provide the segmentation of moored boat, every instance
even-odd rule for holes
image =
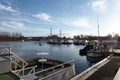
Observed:
[[[86,55],[88,53],[86,52],[92,49],[93,49],[93,45],[87,44],[89,45],[87,45],[82,49],[79,50],[79,54],[82,55]]]
[[[109,48],[108,50],[107,45],[103,44],[105,45],[101,44],[99,45],[94,46],[94,48],[88,51],[87,50],[87,55],[86,56],[89,62],[94,62],[92,63],[97,62],[103,59],[109,55]]]

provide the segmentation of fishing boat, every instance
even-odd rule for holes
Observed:
[[[98,43],[100,42],[96,43],[93,45],[93,49],[92,49],[88,51],[87,52],[86,56],[88,61],[94,63],[99,61],[103,59],[109,55],[109,49],[110,51],[109,45],[108,45],[104,43]]]
[[[103,59],[104,58],[104,54],[105,54],[103,51],[99,50],[89,50],[91,51],[87,51],[87,55],[86,56],[88,61],[92,63],[95,63]]]

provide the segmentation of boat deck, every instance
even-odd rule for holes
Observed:
[[[113,80],[120,66],[120,57],[117,58],[116,56],[115,58],[111,58],[111,60],[103,66],[100,68],[90,76],[85,80]]]
[[[8,73],[0,74],[0,80],[19,80],[21,79],[17,77],[17,76],[10,72],[6,72]]]

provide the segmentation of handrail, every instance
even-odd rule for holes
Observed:
[[[35,68],[37,67],[37,65],[33,67],[28,67],[28,68],[25,68],[25,70],[31,69],[28,74],[29,75],[33,71],[33,73],[35,74]],[[31,68],[32,68],[32,69]]]
[[[25,68],[28,64],[28,63],[18,56],[13,52],[11,51],[11,47],[7,47],[7,49],[5,46],[5,50],[7,50],[7,52],[8,52],[13,55],[11,57],[15,56],[13,57],[18,60],[18,59],[23,62],[24,66]],[[9,49],[8,50],[8,48],[9,48]],[[24,64],[24,63],[25,63],[26,64]]]
[[[28,63],[23,60],[23,59],[18,56],[13,52],[11,50],[11,47],[6,48],[5,49],[9,52],[11,53],[9,54],[13,54],[13,56],[25,63],[27,66]],[[10,51],[9,50],[8,48],[9,48],[10,48]]]
[[[24,76],[25,67],[29,64],[28,63],[18,56],[10,50],[9,52],[14,55],[10,57],[12,61],[12,57],[17,60],[23,61],[22,62],[22,64],[21,71],[20,71],[17,73],[15,74],[19,75],[20,72],[22,72],[22,76]],[[16,62],[15,60],[16,64],[19,64]],[[16,68],[15,71],[16,72]],[[8,50],[8,49],[7,48],[7,50]]]
[[[24,71],[30,69],[31,69],[26,76],[29,75],[33,70],[34,75],[35,73],[35,68],[38,66],[34,66],[26,68],[22,69],[24,68],[14,71],[15,73],[18,72],[18,74],[24,70]],[[25,75],[24,74],[24,76],[25,76]]]
[[[1,49],[5,52],[5,51],[9,53],[2,53],[1,56],[1,57],[4,56],[9,56],[9,59],[12,54],[10,54],[10,47],[8,47],[0,46],[0,50]]]
[[[34,67],[37,67],[37,64],[36,66],[28,67],[24,69],[24,70],[26,70],[30,69]],[[20,70],[15,70],[18,71],[23,70],[23,69],[18,69]]]
[[[74,61],[75,60],[72,60],[68,61],[64,63],[51,67],[40,71],[36,72],[36,74],[46,71],[51,70],[49,69],[53,69],[57,67],[62,66],[66,64]]]
[[[37,72],[35,72],[34,75],[40,73],[44,72],[45,71],[52,70],[50,69],[54,70],[54,68],[61,66],[62,66],[69,63],[74,61],[75,60],[71,60],[69,61],[68,61],[64,63],[51,67]],[[33,74],[28,75],[24,76],[25,77],[33,75]]]
[[[0,54],[0,56],[11,56],[13,54]]]
[[[11,51],[11,47],[0,47],[1,48],[2,48],[8,53],[13,55],[10,55],[9,57],[12,63],[11,64],[11,66],[16,66],[15,67],[15,69],[13,71],[11,67],[12,72],[17,72],[17,66],[18,67],[22,68],[21,69],[21,71],[18,71],[18,73],[15,73],[19,75],[20,72],[22,71],[22,76],[24,76],[24,71],[25,67],[29,64],[27,62],[20,57],[15,54],[15,53]],[[21,65],[22,63],[21,67],[19,63],[21,61],[22,62]],[[15,64],[13,65],[12,64],[13,62]],[[17,62],[18,60],[19,62]]]
[[[21,58],[15,54],[16,53],[11,52],[15,58],[19,59],[20,60],[26,64],[27,65],[29,64]]]
[[[14,61],[12,61],[12,62],[20,67],[21,67],[19,64]]]

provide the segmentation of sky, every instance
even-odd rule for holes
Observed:
[[[81,34],[88,35],[98,35],[98,29],[97,25],[99,24],[99,30],[100,36],[106,36],[106,35],[115,33],[120,34],[120,4],[119,6],[120,2],[119,0],[0,0],[0,31],[9,32],[17,32],[21,33],[25,36],[46,36],[50,35],[50,28],[52,28],[52,33],[58,35],[59,35],[61,29],[62,36],[72,37],[72,36]]]

